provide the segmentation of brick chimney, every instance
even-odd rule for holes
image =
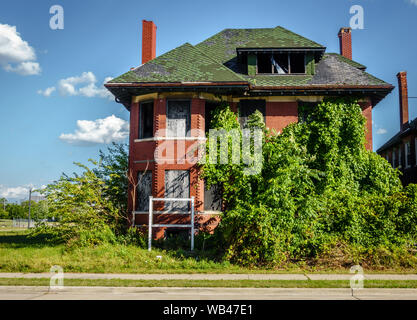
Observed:
[[[351,33],[352,29],[347,27],[343,28],[341,28],[338,34],[340,45],[340,54],[345,57],[351,60],[352,60],[352,40]]]
[[[409,118],[408,109],[408,92],[407,77],[407,73],[406,71],[402,71],[397,74],[398,81],[399,97],[399,101],[400,117],[401,131],[405,129],[408,125]]]
[[[157,28],[153,21],[142,20],[142,64],[143,64],[155,58],[156,56],[156,30]]]

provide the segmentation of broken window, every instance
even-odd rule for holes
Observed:
[[[249,100],[243,99],[245,100],[240,100],[239,105],[239,121],[241,125],[242,128],[244,128],[248,120],[248,117],[253,114],[256,110],[258,110],[262,113],[264,117],[264,122],[265,120],[265,114],[266,104],[265,100]]]
[[[136,210],[139,211],[148,211],[149,209],[149,197],[152,196],[152,171],[139,171],[138,174],[138,182],[136,194]]]
[[[257,53],[257,74],[305,74],[306,68],[305,53],[303,52],[299,53],[291,52],[290,53],[286,52],[277,53],[277,52],[264,52],[260,53]]]
[[[211,101],[206,101],[205,106],[205,131],[208,132],[209,132],[211,120],[212,120],[212,113],[220,104],[219,102]]]
[[[185,137],[190,130],[191,117],[190,116],[190,100],[168,100],[167,107],[167,124],[166,122],[167,130],[167,136],[172,137]]]
[[[153,102],[140,103],[139,129],[139,139],[149,138],[153,136],[153,118],[154,114],[153,109]]]
[[[190,181],[189,172],[186,170],[165,170],[165,198],[190,198]],[[172,202],[170,201],[165,203],[165,209],[168,211],[189,211],[189,202],[181,201],[183,202]]]
[[[273,56],[272,63],[274,67],[274,73],[281,74],[285,74],[289,73],[289,62],[288,53],[281,53],[279,54],[274,54]]]
[[[305,54],[303,53],[291,53],[290,56],[290,73],[294,74],[297,73],[305,73]]]
[[[257,72],[260,73],[271,73],[273,72],[271,60],[271,53],[258,53],[257,56]]]

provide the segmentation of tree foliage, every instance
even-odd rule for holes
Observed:
[[[58,224],[52,225],[48,223],[43,224],[33,231],[33,235],[41,234],[48,237],[53,241],[61,241],[69,245],[86,246],[99,244],[105,242],[111,243],[119,240],[142,244],[140,236],[128,228],[127,203],[127,175],[128,161],[126,145],[113,143],[106,152],[100,151],[100,161],[89,160],[91,167],[78,163],[74,163],[82,169],[82,173],[71,176],[63,174],[58,181],[48,185],[42,192],[46,196],[49,210],[58,220]]]

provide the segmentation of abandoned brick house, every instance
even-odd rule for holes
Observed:
[[[176,150],[183,145],[187,147],[199,139],[203,139],[210,120],[210,112],[222,100],[227,102],[242,121],[257,109],[263,113],[266,126],[279,132],[290,123],[298,121],[298,104],[303,103],[315,104],[327,96],[357,96],[367,121],[367,130],[366,134],[367,148],[372,149],[372,108],[392,90],[393,86],[365,72],[366,67],[352,60],[351,28],[342,28],[339,33],[340,53],[326,53],[326,47],[281,27],[252,29],[226,29],[196,45],[186,43],[156,58],[156,27],[154,22],[143,20],[142,65],[104,84],[115,97],[117,102],[123,104],[130,112],[130,130],[129,167],[135,178],[141,177],[135,198],[130,191],[129,205],[134,223],[139,226],[145,226],[148,221],[149,196],[160,198],[181,198],[196,197],[196,223],[202,224],[212,220],[214,227],[218,220],[220,204],[211,190],[206,189],[196,165],[180,162],[177,153],[172,163],[159,164],[154,157],[154,150],[166,140],[173,141]],[[182,223],[191,217],[179,214],[170,215],[158,214],[168,210],[178,213],[178,207],[161,203],[155,203],[155,220],[161,223]],[[164,228],[155,228],[154,237],[161,237],[164,233]],[[187,134],[190,130],[199,129],[196,133]],[[165,134],[156,134],[166,128]]]
[[[408,185],[410,183],[417,183],[417,118],[409,122],[408,95],[407,72],[403,71],[397,74],[398,81],[399,101],[400,125],[400,130],[382,146],[377,151],[377,153],[384,157],[394,168],[398,168],[403,174],[399,177],[404,185]]]

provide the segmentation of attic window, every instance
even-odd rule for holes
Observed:
[[[257,53],[256,57],[257,59],[257,73],[260,74],[305,74],[306,70],[305,53],[287,52],[282,53],[272,52],[264,52],[260,53]]]

